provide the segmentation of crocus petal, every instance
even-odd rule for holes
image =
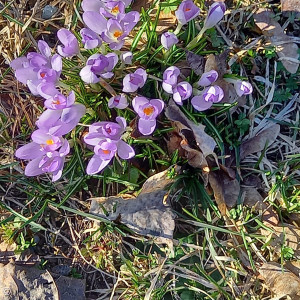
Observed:
[[[46,99],[52,98],[54,96],[58,94],[60,94],[60,92],[56,89],[54,84],[52,83],[42,83],[37,86],[37,90],[40,96],[41,96]]]
[[[200,95],[192,98],[191,103],[194,108],[198,111],[204,111],[210,108],[213,104],[213,102],[211,101],[206,101],[204,100],[202,95]]]
[[[81,78],[84,82],[89,84],[94,83],[95,83],[99,82],[99,78],[91,71],[92,67],[93,66],[90,65],[86,66],[81,70],[79,74]]]
[[[142,133],[144,135],[149,135],[155,130],[156,124],[156,120],[148,120],[142,119],[140,118],[138,122],[138,128],[141,134]]]
[[[36,123],[36,125],[40,128],[46,128],[44,129],[50,128],[60,119],[62,111],[61,110],[57,110],[47,109],[42,113]]]
[[[99,136],[99,133],[97,132],[92,132],[90,133],[89,133],[84,136],[84,140],[86,144],[94,146],[98,145],[100,141],[104,139],[104,137]]]
[[[162,34],[161,39],[161,43],[164,48],[168,50],[174,45],[178,43],[178,41],[179,41],[177,37],[174,33],[168,32],[166,32]]]
[[[150,102],[149,101],[147,98],[138,96],[136,97],[132,100],[132,105],[136,113],[140,112],[139,111],[139,108],[144,105]]]
[[[125,129],[127,125],[126,120],[125,118],[121,117],[116,117],[116,121],[120,126],[123,130]]]
[[[179,23],[180,23],[183,25],[187,24],[187,23],[199,15],[200,11],[200,9],[196,6],[192,0],[185,0],[187,1],[183,1],[179,6],[178,9],[175,13],[176,16]]]
[[[100,8],[104,6],[103,2],[100,0],[83,0],[83,1],[81,5],[84,12],[90,11],[99,12]]]
[[[87,167],[86,171],[88,175],[91,175],[99,173],[102,170],[109,164],[110,160],[102,160],[98,155],[94,155],[90,160]]]
[[[132,158],[135,154],[135,152],[133,148],[122,140],[120,140],[117,145],[117,152],[119,157],[123,159],[128,159]]]
[[[68,123],[73,122],[77,119],[76,124],[84,114],[86,109],[84,105],[80,104],[75,104],[70,107],[64,109],[61,115],[61,121],[64,123]]]
[[[60,179],[62,175],[62,168],[52,173],[52,182],[54,182]]]
[[[75,100],[75,92],[73,91],[71,91],[68,96],[67,99],[67,107],[69,107],[74,104]]]
[[[104,16],[103,17],[100,13],[93,11],[88,11],[84,12],[82,17],[83,17],[84,22],[88,28],[89,28],[96,33],[101,34],[106,30],[107,25],[107,21]]]
[[[58,72],[58,73],[62,71],[62,59],[60,55],[56,54],[51,58],[51,63],[52,69]]]
[[[217,1],[211,5],[206,18],[204,22],[204,26],[205,30],[214,27],[223,17],[226,10],[226,7],[224,3],[223,2],[219,2]]]
[[[45,41],[39,40],[38,43],[38,47],[42,55],[43,55],[48,58],[51,56],[51,50],[47,43]]]
[[[36,176],[45,173],[39,166],[39,165],[41,158],[39,157],[34,159],[28,163],[25,169],[25,175],[28,176]]]
[[[202,74],[202,75],[198,82],[198,85],[204,87],[211,85],[214,82],[218,79],[218,75],[217,71],[213,70],[210,71]]]
[[[19,57],[11,61],[10,66],[12,69],[16,70],[22,68],[24,68],[24,64],[25,65],[29,63],[28,59],[24,56],[20,57]]]
[[[34,71],[34,68],[28,67],[30,68],[22,68],[18,69],[15,71],[15,75],[17,79],[17,80],[26,85],[28,80],[33,80],[37,79],[37,72]]]
[[[17,158],[22,159],[32,159],[40,157],[44,154],[42,151],[41,147],[39,144],[32,142],[23,146],[16,150],[15,155]]]
[[[150,104],[156,107],[157,109],[157,114],[160,114],[164,107],[164,102],[162,100],[158,99],[152,99],[151,101],[150,99]]]

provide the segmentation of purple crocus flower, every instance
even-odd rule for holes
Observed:
[[[96,33],[100,35],[106,30],[107,26],[107,20],[103,15],[98,12],[100,11],[88,10],[84,12],[82,16],[83,20],[87,27]]]
[[[120,139],[126,128],[126,120],[122,117],[117,117],[116,120],[117,123],[108,121],[97,122],[93,124],[89,127],[89,132],[84,138],[84,140],[87,144],[95,146],[96,145],[103,139],[118,140]]]
[[[198,82],[198,85],[204,87],[208,86],[215,82],[218,78],[218,72],[214,70],[212,70],[210,71],[202,74],[202,75]]]
[[[121,141],[121,136],[124,132],[126,127],[126,123],[125,119],[121,117],[116,118],[117,123],[111,122],[99,122],[92,124],[89,128],[89,132],[84,138],[85,143],[94,146],[94,155],[88,164],[87,169],[87,174],[92,175],[100,172],[104,168],[108,165],[111,160],[115,155],[117,153],[120,158],[124,159],[128,159],[132,158],[135,154],[133,148],[126,143],[122,139]]]
[[[33,142],[23,146],[18,149],[15,154],[20,159],[30,160],[25,169],[25,176],[36,176],[44,173],[48,173],[52,174],[52,181],[57,181],[61,177],[64,163],[65,157],[70,151],[70,147],[68,141],[64,139],[53,136],[47,133],[42,130],[36,130],[32,135]]]
[[[102,15],[107,18],[113,18],[117,16],[120,13],[124,14],[125,12],[125,4],[121,1],[109,1],[104,4],[104,7],[101,7],[100,10],[99,10]]]
[[[110,19],[108,20],[106,25],[107,25],[106,29],[101,35],[102,39],[109,44],[109,47],[113,50],[120,50],[123,45],[125,40],[124,40],[128,35],[130,32],[138,22],[140,16],[138,12],[132,11],[126,14],[118,14],[116,19]]]
[[[114,53],[108,53],[107,55],[99,54],[95,54],[89,57],[87,61],[86,65],[80,72],[81,79],[85,82],[90,84],[91,83],[95,83],[99,82],[99,76],[100,76],[105,79],[110,78],[114,75],[112,71],[113,69],[116,65],[118,61],[118,56]]]
[[[206,18],[204,22],[204,25],[202,31],[204,31],[213,27],[222,19],[226,10],[226,6],[224,2],[214,2],[210,7]]]
[[[60,29],[57,33],[57,36],[60,41],[63,45],[64,46],[63,48],[60,44],[57,48],[58,53],[62,56],[65,57],[71,57],[75,55],[79,54],[79,46],[78,41],[75,36],[76,35],[72,34],[69,30],[62,28],[64,29]]]
[[[195,109],[199,111],[203,111],[209,109],[213,104],[219,102],[224,98],[224,94],[223,89],[216,85],[215,86],[211,86],[205,89],[204,90],[201,94],[196,96],[192,98],[191,103]]]
[[[121,53],[120,58],[121,62],[125,64],[132,64],[133,54],[132,52],[129,51]]]
[[[102,42],[100,38],[96,33],[91,30],[87,28],[84,28],[80,30],[80,33],[82,38],[82,42],[84,46],[85,49],[93,49],[99,47],[97,46],[101,46]]]
[[[62,61],[61,57],[57,54],[51,57],[51,50],[46,42],[42,41],[38,41],[38,47],[41,53],[29,52],[26,57],[20,57],[12,61],[10,65],[13,69],[15,73],[17,80],[28,86],[28,87],[33,95],[39,95],[37,88],[40,83],[47,82],[52,82],[53,84],[57,82],[60,76],[62,68]]]
[[[159,99],[155,99],[149,100],[144,97],[138,97],[140,96],[133,98],[132,104],[135,111],[138,115],[140,118],[138,122],[138,128],[140,132],[144,135],[149,135],[155,130],[156,124],[156,119],[159,114],[160,114],[164,107],[164,103],[163,101]]]
[[[173,98],[175,102],[179,105],[183,105],[183,102],[181,101],[188,99],[192,94],[192,86],[187,82],[183,81],[183,82],[178,83],[173,90]]]
[[[251,83],[245,81],[239,80],[237,80],[234,82],[234,86],[237,93],[240,97],[244,95],[248,95],[252,93],[253,92],[253,88],[251,84]]]
[[[185,0],[187,1],[183,1],[179,6],[178,9],[175,13],[177,19],[180,24],[183,25],[187,24],[190,21],[199,15],[200,11],[200,9],[196,6],[192,0]]]
[[[123,94],[121,94],[110,98],[108,103],[108,107],[111,108],[125,109],[128,105],[128,102],[125,95]]]
[[[136,89],[143,87],[147,79],[147,74],[145,70],[141,68],[138,68],[134,73],[128,74],[124,77],[123,82],[123,92],[134,92],[138,90]]]
[[[75,128],[81,118],[85,113],[86,109],[84,105],[77,103],[68,106],[72,101],[76,100],[71,98],[73,97],[69,95],[70,103],[68,103],[68,98],[67,98],[66,107],[62,109],[48,109],[43,112],[36,123],[39,129],[47,132],[52,135],[59,136],[65,135]],[[49,101],[49,99],[45,101]]]
[[[168,50],[174,45],[178,43],[178,41],[179,41],[177,37],[174,33],[170,32],[166,32],[162,34],[161,39],[161,43],[164,48]]]
[[[175,87],[177,84],[179,74],[180,76],[180,71],[177,67],[173,66],[171,66],[164,71],[163,76],[163,82],[162,86],[165,91],[170,94],[172,94]]]

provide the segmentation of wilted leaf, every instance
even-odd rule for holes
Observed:
[[[226,215],[226,207],[232,207],[236,205],[240,192],[240,184],[235,178],[233,179],[229,176],[222,170],[218,170],[209,173],[209,183],[213,191],[216,202],[222,215]]]
[[[241,192],[244,197],[244,205],[249,207],[253,209],[254,211],[266,209],[267,205],[263,202],[263,198],[260,194],[255,187],[243,187],[242,189],[241,187]]]
[[[273,247],[276,252],[280,255],[282,246],[283,245],[287,247],[291,248],[294,250],[294,254],[298,259],[300,256],[300,229],[294,226],[290,225],[285,225],[283,226],[271,226],[271,228],[274,232],[272,234],[271,232],[264,229],[261,229],[262,234],[266,236],[268,236],[272,235],[272,241],[270,242],[270,246]],[[265,225],[270,227],[265,221],[264,223]]]
[[[188,63],[188,64],[195,73],[195,74],[200,76],[204,73],[204,69],[205,61],[204,57],[196,54],[190,51],[187,51],[186,55],[186,59]]]
[[[284,266],[293,273],[297,276],[300,277],[300,261],[298,260],[296,261],[286,261]]]
[[[175,225],[174,219],[175,217],[170,207],[165,201],[167,194],[167,188],[174,180],[168,178],[168,169],[147,179],[142,188],[141,193],[136,198],[124,199],[120,197],[104,197],[92,199],[90,211],[91,213],[105,217],[111,220],[118,220],[139,234],[144,235],[149,235],[168,239],[172,239]]]
[[[273,293],[279,298],[286,296],[288,296],[292,299],[300,299],[300,279],[295,275],[289,271],[282,268],[280,264],[273,262],[265,263],[260,267],[259,272],[263,278],[266,284]]]
[[[266,145],[269,146],[274,143],[280,131],[280,125],[276,124],[275,124],[262,131],[257,135],[245,141],[241,144],[240,151],[240,160],[244,159],[248,155],[262,151],[265,147]]]
[[[298,57],[299,59],[298,46],[294,43],[293,43],[290,37],[285,34],[283,29],[278,22],[273,19],[273,13],[269,10],[261,8],[254,14],[254,19],[255,23],[259,28],[262,32],[265,37],[269,40],[272,45],[276,47],[276,51],[278,56],[282,59],[282,63],[286,69],[288,71],[293,74],[297,72],[299,65]]]
[[[199,168],[202,169],[205,167],[207,167],[207,162],[203,154],[203,153],[198,150],[192,148],[188,145],[186,141],[183,140],[181,143],[181,147],[187,152],[187,157],[189,165],[190,165],[195,168]]]
[[[165,111],[165,114],[169,120],[176,122],[178,122],[185,126],[187,131],[189,131],[193,135],[197,145],[205,157],[211,154],[214,154],[214,149],[216,145],[215,141],[212,137],[205,133],[204,128],[205,130],[205,126],[201,124],[196,124],[188,119],[175,103],[173,100],[170,100],[168,106]],[[188,141],[190,145],[190,142],[188,138],[187,138]]]

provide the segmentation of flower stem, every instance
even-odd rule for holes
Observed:
[[[177,27],[174,32],[175,35],[178,35],[183,25],[180,23],[178,23]]]
[[[117,94],[115,90],[111,87],[109,83],[107,83],[104,79],[100,77],[99,80],[99,84],[113,96],[116,96]]]
[[[86,58],[80,53],[79,52],[77,56],[79,57],[81,61],[85,62],[86,60]]]
[[[205,29],[207,28],[203,27],[197,36],[187,45],[187,49],[190,50],[194,49],[199,41],[202,37],[204,33],[207,30]]]

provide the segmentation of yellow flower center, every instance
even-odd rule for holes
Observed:
[[[111,10],[111,13],[115,14],[119,13],[119,8],[120,7],[116,6]]]
[[[149,116],[153,114],[154,110],[154,107],[152,106],[151,106],[144,108],[143,111],[145,114],[145,115]]]
[[[55,142],[51,139],[50,139],[46,141],[46,144],[49,145],[53,145],[54,143]]]
[[[113,35],[115,38],[119,38],[123,33],[122,31],[115,31]]]
[[[103,150],[102,148],[102,152],[105,154],[110,154],[111,151],[109,150]]]

